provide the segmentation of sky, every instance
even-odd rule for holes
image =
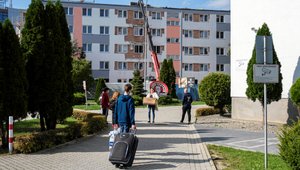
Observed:
[[[167,7],[182,8],[201,9],[222,10],[230,10],[230,0],[144,0],[144,4],[146,2],[152,6],[159,7]],[[131,1],[132,2],[136,2],[139,0],[95,0],[96,3],[112,4],[116,4],[129,5]],[[32,0],[12,0],[13,2],[13,8],[18,8],[27,9],[29,4]],[[84,0],[87,2],[93,2],[93,0]],[[7,5],[8,7],[8,2]]]

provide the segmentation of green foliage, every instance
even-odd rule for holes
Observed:
[[[264,96],[263,83],[254,83],[253,80],[253,65],[256,64],[256,52],[255,47],[252,52],[252,56],[248,64],[247,71],[247,82],[248,88],[247,86],[246,93],[247,97],[253,101],[254,101],[258,100],[263,106]],[[267,84],[267,103],[269,104],[274,101],[278,101],[281,97],[282,89],[282,82],[281,65],[279,61],[273,44],[273,64],[278,64],[279,66],[279,83],[269,84]],[[257,33],[258,36],[271,36],[271,32],[269,30],[268,25],[264,23]]]
[[[161,96],[158,101],[158,104],[161,105],[167,105],[172,103],[172,97],[168,95],[166,96]]]
[[[142,101],[143,99],[144,98],[138,95],[132,95],[132,97],[134,100],[134,104],[135,106],[139,106],[143,104]]]
[[[85,80],[86,82],[87,90],[93,85],[94,81],[94,80],[91,75],[91,62],[84,59],[73,59],[72,64],[72,78],[75,92],[84,92],[83,85],[83,81]]]
[[[101,104],[100,103],[99,97],[101,96],[103,88],[107,87],[105,83],[105,80],[101,78],[99,78],[97,82],[96,90],[95,94],[95,98],[94,99],[97,104]]]
[[[220,110],[215,108],[211,108],[205,107],[207,108],[200,108],[196,109],[195,113],[195,117],[197,117],[211,115],[220,113]]]
[[[300,169],[300,137],[300,121],[294,123],[290,126],[283,127],[280,134],[279,135],[279,142],[280,140],[279,149],[279,153],[281,157],[291,168],[296,170],[299,169]]]
[[[74,94],[74,103],[72,104],[77,105],[85,104],[85,94],[83,93],[77,92],[75,93]]]
[[[133,86],[133,87],[132,91],[133,95],[142,96],[144,92],[144,87],[142,78],[140,74],[140,71],[139,70],[135,70],[133,73],[133,78],[131,82],[130,82]]]
[[[298,78],[294,84],[292,86],[290,90],[291,98],[291,99],[295,105],[296,104],[298,107],[299,109],[300,107],[300,78]]]
[[[162,64],[160,72],[160,81],[164,82],[168,87],[169,91],[169,95],[170,93],[172,97],[177,98],[176,93],[175,85],[176,77],[176,73],[173,66],[173,60],[171,59],[167,60],[165,59]]]
[[[27,116],[26,112],[27,104],[27,96],[26,92],[27,88],[27,84],[25,68],[25,63],[24,59],[22,55],[18,37],[15,33],[13,26],[9,20],[7,20],[2,24],[1,22],[0,24],[0,76],[1,74],[0,81],[0,132],[3,146],[7,146],[7,139],[5,135],[8,134],[8,128],[4,128],[4,121],[8,126],[8,117],[13,115],[14,119],[23,118]]]
[[[231,103],[230,92],[230,77],[229,75],[217,72],[218,73],[211,73],[204,77],[199,86],[199,94],[202,102],[203,100],[207,105],[212,106],[216,108],[218,108],[222,111],[225,105],[226,105]]]

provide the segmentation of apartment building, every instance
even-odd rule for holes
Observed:
[[[132,79],[134,70],[139,69],[144,77],[155,77],[152,61],[148,46],[146,48],[147,35],[145,35],[144,23],[144,19],[139,7],[135,2],[128,5],[115,5],[79,2],[62,1],[65,10],[71,35],[73,40],[77,41],[78,45],[82,47],[85,52],[87,60],[90,60],[92,64],[92,73],[94,78],[104,78],[108,82],[112,83],[119,82],[128,82]],[[230,12],[217,10],[203,10],[161,7],[154,7],[147,5],[147,10],[148,20],[151,31],[154,47],[158,55],[159,62],[162,63],[164,59],[172,58],[174,62],[174,67],[178,77],[193,77],[197,82],[210,72],[221,71],[226,73],[230,73],[230,59],[229,55],[230,47]]]

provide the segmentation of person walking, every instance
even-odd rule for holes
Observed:
[[[119,91],[115,91],[112,96],[109,106],[109,108],[112,112],[112,125],[116,124],[115,123],[113,118],[115,113],[116,112],[114,112],[117,100],[120,94],[120,92]]]
[[[109,97],[108,92],[109,94],[109,88],[105,87],[103,90],[102,95],[101,104],[102,110],[102,114],[105,115],[106,119],[106,123],[107,121],[108,112],[109,106]]]
[[[124,87],[124,94],[119,96],[116,103],[114,112],[115,114],[113,115],[114,129],[116,129],[120,127],[120,132],[123,133],[128,133],[130,129],[130,126],[132,129],[136,129],[135,120],[135,110],[134,101],[132,97],[130,95],[132,88],[131,84],[126,84]]]
[[[152,105],[148,105],[148,123],[150,123],[151,117],[151,110],[152,112],[152,123],[156,122],[155,121],[155,112],[156,104]],[[150,89],[150,93],[148,93],[146,97],[149,98],[154,98],[158,100],[159,98],[159,97],[156,92],[155,92],[153,88]]]
[[[186,111],[188,114],[188,122],[190,125],[191,121],[191,104],[193,101],[192,95],[189,93],[187,88],[185,88],[184,91],[184,95],[182,103],[182,117],[180,122],[183,123],[185,117]]]

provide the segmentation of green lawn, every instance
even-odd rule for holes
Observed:
[[[263,170],[264,168],[264,153],[247,151],[239,150],[227,147],[211,145],[207,145],[208,149],[211,154],[215,164],[219,164],[222,168],[220,169],[230,170],[234,169],[235,170]],[[268,159],[268,169],[271,170],[290,170],[290,169],[281,158],[281,157],[277,155],[269,154]]]

